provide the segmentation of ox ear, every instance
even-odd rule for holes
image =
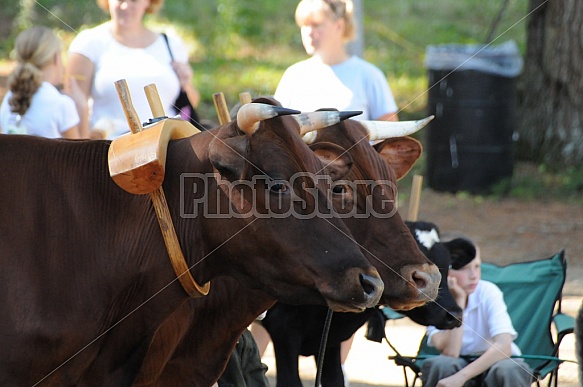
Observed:
[[[310,145],[310,147],[314,153],[324,165],[324,171],[334,181],[338,180],[346,176],[353,166],[353,160],[349,153],[343,148],[335,144],[327,142],[323,142]]]
[[[390,138],[374,145],[374,147],[382,158],[391,166],[395,173],[398,180],[406,175],[420,156],[422,152],[422,146],[420,142],[410,137],[400,137],[396,138]]]
[[[239,179],[242,177],[246,163],[246,151],[248,144],[248,136],[236,136],[238,137],[220,138],[216,138],[210,143],[209,150],[209,158],[212,164],[219,172],[224,177],[231,181]]]

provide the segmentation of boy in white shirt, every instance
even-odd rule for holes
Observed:
[[[452,262],[448,277],[449,288],[456,301],[463,311],[463,323],[461,327],[450,330],[439,331],[434,327],[427,327],[428,345],[435,347],[442,355],[423,361],[421,380],[424,386],[454,387],[481,385],[495,387],[526,387],[531,385],[530,368],[524,360],[509,357],[513,355],[521,355],[520,348],[512,341],[518,336],[514,329],[500,290],[495,284],[481,279],[481,260],[479,250],[476,246],[475,253],[461,252],[452,254]],[[477,355],[476,360],[470,361],[463,358],[464,355]]]

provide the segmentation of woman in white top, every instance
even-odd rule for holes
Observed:
[[[376,66],[356,56],[348,55],[346,44],[355,38],[355,28],[353,14],[353,5],[351,0],[301,0],[296,9],[295,20],[301,31],[302,42],[306,52],[311,58],[297,63],[289,67],[281,78],[274,96],[283,106],[304,111],[311,111],[321,108],[335,108],[339,110],[363,110],[363,114],[354,118],[365,120],[387,120],[396,121],[398,109],[385,76]]]
[[[168,47],[162,35],[147,28],[144,24],[144,15],[156,13],[163,6],[163,0],[97,0],[97,4],[110,14],[111,20],[103,24],[79,33],[70,46],[67,73],[79,80],[79,85],[86,96],[88,103],[81,108],[80,114],[84,131],[94,138],[99,138],[99,132],[104,137],[113,138],[130,131],[114,84],[116,80],[125,79],[129,87],[133,104],[142,123],[153,117],[143,89],[148,84],[155,84],[167,115],[172,116],[178,113],[173,105],[182,87],[186,92],[191,103],[196,106],[199,100],[198,93],[191,83],[192,70],[188,62],[187,48],[177,36],[169,35],[169,45],[174,57],[172,62]]]
[[[74,100],[67,95],[61,94],[56,87],[62,83],[64,71],[61,54],[62,48],[62,42],[50,28],[39,26],[35,26],[20,33],[15,42],[14,54],[17,64],[8,80],[9,90],[5,96],[0,107],[0,132],[7,134],[26,134],[52,138],[79,138],[78,124],[79,118]],[[70,84],[70,90],[76,90],[79,97],[79,90],[74,80]]]

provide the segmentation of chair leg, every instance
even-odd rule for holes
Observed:
[[[405,383],[406,386],[409,387],[407,372],[407,371],[406,367],[403,367],[403,371],[404,375]]]
[[[418,375],[416,373],[413,380],[413,382],[412,387],[415,387],[416,383],[418,379]]]

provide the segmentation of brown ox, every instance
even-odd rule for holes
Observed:
[[[117,386],[130,385],[138,371],[156,329],[171,313],[188,300],[173,271],[149,196],[128,194],[111,181],[107,165],[109,141],[64,141],[25,136],[0,135],[0,162],[2,166],[0,192],[0,309],[4,313],[0,323],[0,385],[86,385]],[[222,126],[211,135],[200,135],[170,142],[167,153],[165,180],[163,186],[181,246],[194,278],[201,285],[220,276],[231,276],[250,287],[262,289],[274,297],[291,302],[325,303],[339,310],[360,310],[378,301],[383,286],[376,272],[349,238],[346,226],[333,212],[329,218],[227,217],[205,216],[204,205],[226,212],[227,208],[243,214],[251,208],[263,213],[280,203],[291,205],[297,213],[329,212],[325,194],[307,179],[290,186],[290,178],[299,172],[316,173],[320,167],[319,161],[300,138],[297,128],[278,117],[261,121],[253,134],[242,134],[235,123]],[[196,180],[196,188],[186,185],[181,176],[192,172],[209,173],[210,177]],[[220,178],[232,182],[240,178],[246,181],[241,190],[229,190],[219,183]],[[246,157],[233,157],[234,148]],[[291,203],[291,192],[301,200]],[[208,325],[209,334],[214,334],[214,327]],[[300,183],[312,188],[309,193]],[[256,126],[247,119],[246,126]]]
[[[396,179],[406,174],[421,153],[421,146],[416,140],[409,138],[387,139],[373,148],[369,143],[364,127],[356,121],[349,120],[320,131],[312,148],[323,162],[323,170],[333,175],[338,158],[338,150],[351,155],[354,165],[345,181],[338,180],[332,192],[336,209],[344,208],[345,221],[359,246],[387,284],[380,302],[401,309],[409,309],[423,304],[430,298],[435,298],[440,278],[437,268],[422,254],[407,227],[395,211]],[[263,292],[248,290],[232,279],[217,279],[207,299],[191,300],[160,328],[149,352],[140,377],[134,386],[166,386],[170,385],[209,386],[216,381],[223,369],[241,333],[259,314],[273,305],[274,300]],[[366,213],[367,201],[377,212],[378,216],[350,216],[351,206],[357,206],[361,215]],[[350,183],[360,181],[357,192],[353,192]],[[372,181],[379,184],[366,185]]]

